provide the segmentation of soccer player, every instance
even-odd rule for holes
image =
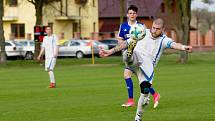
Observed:
[[[132,58],[133,65],[138,67],[137,75],[138,77],[141,92],[140,95],[138,102],[137,110],[136,112],[135,121],[141,121],[141,118],[143,114],[143,107],[145,108],[149,103],[149,91],[152,84],[152,82],[154,75],[154,68],[157,64],[160,58],[162,53],[166,48],[170,48],[185,51],[191,52],[192,48],[191,46],[183,45],[179,43],[174,42],[172,39],[167,37],[164,33],[164,21],[159,18],[155,20],[154,19],[151,30],[147,30],[146,36],[142,40],[138,41],[133,51]],[[117,48],[110,50],[106,51],[102,50],[100,51],[101,56],[108,56],[113,53],[127,47],[126,43],[123,44]]]
[[[44,37],[43,40],[42,46],[38,57],[37,56],[37,60],[40,60],[42,55],[43,55],[43,54],[45,50],[45,70],[47,71],[49,75],[50,83],[49,88],[54,88],[56,87],[56,83],[54,75],[54,72],[53,71],[55,66],[58,53],[58,47],[57,43],[58,39],[56,35],[52,34],[52,30],[51,27],[46,27],[46,30],[47,36]]]
[[[128,21],[123,23],[120,25],[119,34],[117,38],[119,41],[119,43],[124,42],[122,41],[127,41],[130,37],[129,32],[130,28],[137,23],[140,23],[136,21],[138,9],[135,5],[130,5],[128,9],[127,10],[127,15]],[[126,103],[122,104],[123,107],[127,107],[134,106],[133,91],[133,82],[131,78],[133,72],[134,74],[135,72],[134,70],[131,66],[130,68],[127,61],[125,61],[124,78],[127,86],[128,94],[128,99]],[[150,92],[153,96],[154,100],[154,107],[157,107],[160,96],[158,93],[157,94],[153,88],[150,88]],[[129,50],[124,50],[123,54],[123,58],[126,58],[127,51],[131,51],[131,49],[127,49]]]

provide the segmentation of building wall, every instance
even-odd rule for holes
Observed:
[[[25,24],[25,30],[26,34],[29,33],[33,34],[33,27],[35,24],[36,19],[35,14],[35,10],[33,4],[30,3],[25,0],[18,0],[18,6],[16,7],[10,7],[7,5],[5,5],[4,10],[4,15],[6,18],[10,18],[14,17],[16,19],[10,20],[8,19],[6,20],[5,21],[3,17],[4,23],[3,22],[4,28],[4,35],[6,40],[8,40],[10,38],[11,30],[11,24],[16,24],[18,23]]]
[[[69,39],[74,37],[74,34],[73,29],[74,31],[73,24],[75,23],[79,24],[80,21],[81,23],[81,28],[78,24],[77,32],[80,32],[80,27],[81,29],[81,36],[84,37],[90,38],[91,37],[91,33],[96,32],[98,32],[98,0],[93,0],[88,0],[87,4],[84,6],[80,6],[82,5],[75,4],[74,0],[68,0],[67,8],[68,8],[67,16],[72,16],[73,18],[74,19],[69,19],[57,20],[55,16],[66,16],[65,14],[61,15],[59,14],[61,13],[57,10],[60,10],[60,4],[58,3],[52,3],[51,5],[44,7],[43,21],[43,25],[47,26],[48,24],[52,23],[53,25],[53,31],[55,34],[59,34],[63,32],[65,33],[65,39]],[[7,41],[10,37],[11,31],[11,24],[15,24],[13,23],[19,24],[25,24],[25,33],[26,35],[30,32],[33,40],[34,32],[34,28],[36,21],[35,10],[34,5],[26,0],[18,0],[18,5],[15,7],[9,7],[9,5],[5,5],[4,8],[4,24],[4,34]],[[63,12],[65,13],[65,8],[66,3],[64,2],[67,0],[63,0]],[[81,15],[79,15],[79,7],[81,11]],[[93,7],[93,1],[95,3]],[[15,39],[19,39],[21,38],[17,38]],[[77,19],[80,18],[82,19]]]
[[[214,32],[211,30],[210,30],[204,35],[202,35],[199,31],[198,34],[196,30],[190,30],[190,40],[189,45],[193,46],[194,47],[215,47],[215,32]],[[174,31],[171,31],[171,33],[170,37],[177,42],[180,42],[176,39],[176,35]]]
[[[91,38],[91,33],[96,32],[98,32],[98,4],[97,0],[94,0],[94,6],[93,4],[93,0],[90,0],[84,5],[85,6],[76,4],[74,0],[68,0],[67,13],[66,10],[66,5],[65,0],[63,2],[63,6],[62,11],[63,9],[63,14],[62,14],[58,11],[57,11],[51,6],[47,6],[44,11],[45,11],[44,16],[44,24],[47,25],[49,24],[47,23],[53,23],[53,32],[57,34],[60,34],[61,32],[65,33],[65,38],[70,39],[70,38],[74,38],[76,33],[82,37],[85,38]],[[65,17],[65,19],[56,19],[56,15],[57,16]],[[57,7],[58,5],[59,7],[59,3],[54,5]],[[72,25],[77,24],[76,28]],[[73,31],[73,30],[77,30],[78,31]],[[79,25],[80,23],[80,27]]]

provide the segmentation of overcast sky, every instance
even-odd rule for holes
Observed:
[[[193,0],[191,4],[191,8],[192,10],[197,9],[201,9],[205,8],[209,10],[207,11],[214,12],[215,12],[215,5],[215,0],[213,0],[214,2],[213,4],[207,4],[203,2],[200,0]]]

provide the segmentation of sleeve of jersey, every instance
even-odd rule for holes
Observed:
[[[175,43],[171,38],[166,37],[164,40],[164,44],[165,48],[172,48],[172,44]]]
[[[44,36],[43,41],[41,47],[44,48],[45,46],[45,38]]]
[[[123,38],[124,36],[124,34],[122,30],[122,25],[121,23],[119,30],[119,32],[118,37]]]

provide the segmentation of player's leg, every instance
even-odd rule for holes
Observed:
[[[49,58],[51,59],[47,59],[46,63],[45,67],[46,65],[46,70],[47,70],[49,75],[50,83],[49,87],[51,88],[55,88],[56,87],[56,83],[54,73],[53,71],[56,63],[56,58]]]
[[[131,78],[133,72],[131,70],[127,69],[125,69],[124,72],[124,78],[126,83],[128,94],[128,99],[126,103],[122,104],[123,107],[127,107],[134,106],[135,102],[134,104],[133,93],[133,82]]]
[[[141,94],[139,98],[137,109],[136,115],[135,117],[135,121],[141,121],[141,116],[142,118],[143,112],[145,110],[143,110],[149,103],[149,90],[152,84],[152,82],[154,75],[154,68],[152,64],[150,59],[146,58],[144,58],[144,62],[143,60],[140,66],[139,71],[137,73],[138,78],[140,86]]]
[[[151,86],[151,84],[149,82],[145,81],[143,81],[140,85],[141,92],[140,95],[138,102],[137,109],[135,117],[135,121],[141,121],[141,119],[143,115],[144,110],[149,103],[149,89]]]
[[[156,108],[157,107],[159,103],[160,95],[157,91],[156,93],[153,87],[149,88],[150,95],[151,94],[153,97],[154,102],[154,106],[152,107]]]
[[[127,57],[130,58],[132,56],[135,45],[136,47],[137,41],[138,40],[131,39],[131,40],[128,44],[128,45],[127,49],[128,47],[127,52]]]

